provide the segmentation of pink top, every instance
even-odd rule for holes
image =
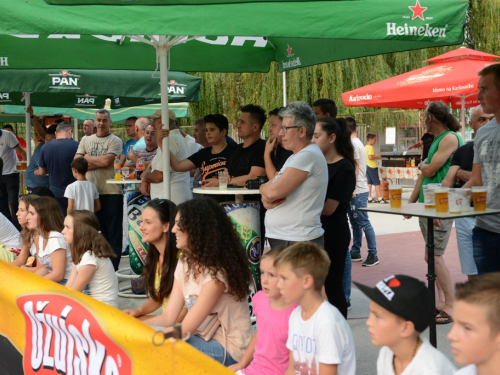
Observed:
[[[254,296],[252,300],[257,321],[257,340],[254,353],[253,360],[247,368],[240,370],[246,375],[258,375],[262,374],[271,375],[281,375],[285,373],[287,369],[289,361],[289,351],[286,345],[288,335],[289,323],[289,318],[292,312],[299,304],[294,304],[286,309],[280,310],[274,310],[270,305],[270,300],[265,295],[263,291],[259,291]]]

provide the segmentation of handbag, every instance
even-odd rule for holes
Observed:
[[[197,329],[194,334],[199,337],[206,341],[210,341],[213,337],[221,324],[216,313],[212,314],[209,314],[202,324]]]

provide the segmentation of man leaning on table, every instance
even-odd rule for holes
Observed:
[[[478,73],[480,77],[478,86],[479,92],[477,98],[486,114],[492,114],[496,117],[490,121],[479,130],[474,139],[474,161],[471,178],[463,187],[482,186],[488,187],[486,207],[493,209],[500,209],[500,125],[498,121],[500,117],[500,64],[494,64],[485,68]],[[473,253],[479,275],[489,272],[500,272],[500,215],[488,215],[476,217],[476,225],[473,231]]]

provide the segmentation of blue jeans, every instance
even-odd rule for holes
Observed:
[[[353,245],[351,249],[352,253],[361,254],[362,239],[363,231],[364,231],[367,243],[369,254],[377,255],[375,233],[369,219],[367,211],[359,211],[358,208],[367,208],[368,192],[355,195],[350,202],[350,208],[348,212],[349,218],[353,233]]]
[[[350,302],[351,290],[351,279],[352,265],[351,254],[349,250],[348,249],[346,257],[343,280],[344,295],[345,293],[346,302],[348,303]]]
[[[477,275],[477,268],[474,260],[473,251],[473,235],[472,235],[476,220],[475,221],[475,217],[464,217],[455,219],[456,236],[460,262],[461,266],[461,270],[464,275]]]
[[[477,267],[478,275],[480,275],[491,272],[500,272],[500,233],[492,232],[476,226],[472,232],[474,261],[475,261]]]
[[[191,336],[186,342],[201,352],[215,360],[223,365],[228,366],[237,363],[230,355],[221,344],[217,341],[213,339],[207,341],[197,336]],[[225,357],[226,357],[224,362],[224,354],[226,353]]]

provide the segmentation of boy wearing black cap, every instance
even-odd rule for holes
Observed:
[[[434,315],[434,304],[425,284],[417,279],[403,275],[393,275],[379,282],[373,288],[354,282],[364,294],[370,298],[370,314],[366,323],[372,343],[376,346],[382,346],[377,363],[377,375],[452,375],[455,369],[451,362],[425,339],[420,337],[420,333],[426,329]]]

